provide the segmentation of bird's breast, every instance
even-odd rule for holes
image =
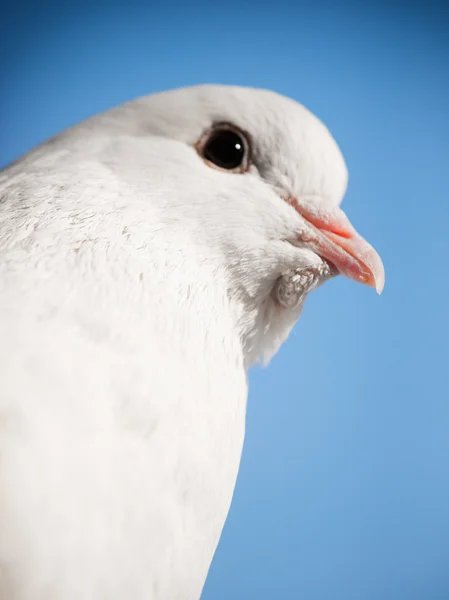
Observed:
[[[6,573],[21,573],[19,580],[0,584],[18,592],[10,598],[51,600],[108,597],[112,600],[139,599],[198,598],[229,509],[239,464],[244,434],[246,395],[246,376],[242,364],[241,350],[223,306],[216,305],[215,291],[189,289],[176,294],[169,284],[165,289],[157,276],[140,278],[140,267],[127,269],[137,289],[124,286],[111,292],[107,278],[93,286],[94,277],[84,271],[78,285],[65,279],[52,283],[51,279],[35,285],[32,298],[14,302],[13,284],[1,301],[8,309],[8,319],[1,322],[0,372],[3,394],[0,410],[6,418],[0,436],[3,465],[0,488],[5,491],[0,514],[0,528],[4,533],[0,545]]]

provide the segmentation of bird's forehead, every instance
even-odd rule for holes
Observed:
[[[304,107],[292,100],[270,91],[241,87],[204,85],[166,92],[148,97],[142,101],[148,104],[148,116],[153,119],[151,129],[154,133],[182,141],[192,145],[213,123],[226,122],[234,124],[247,133],[251,140],[255,166],[262,177],[285,193],[296,195],[318,196],[334,204],[340,203],[347,187],[347,171],[343,157],[335,141],[323,123]]]

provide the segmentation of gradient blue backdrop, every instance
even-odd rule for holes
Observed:
[[[273,3],[239,2],[146,5],[129,2],[92,3],[15,5],[3,9],[0,40],[0,161],[2,165],[67,126],[128,99],[162,89],[203,82],[231,83],[271,88],[300,100],[327,124],[339,142],[350,169],[350,184],[344,207],[357,227],[377,247],[386,265],[387,281],[383,297],[343,279],[330,282],[310,297],[302,320],[267,370],[255,369],[251,374],[247,437],[233,505],[203,593],[203,600],[293,599],[316,600],[443,600],[449,599],[449,373],[448,358],[449,158],[449,17],[443,5],[428,3]]]

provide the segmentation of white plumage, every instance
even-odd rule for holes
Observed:
[[[343,158],[326,128],[302,106],[268,91],[220,86],[200,86],[149,96],[90,119],[42,145],[0,173],[0,599],[5,600],[198,600],[231,502],[244,436],[248,369],[258,357],[270,358],[298,319],[306,293],[338,271],[382,289],[383,273],[379,257],[354,231],[338,207],[346,188],[347,176]],[[207,132],[224,126],[242,136],[248,162],[246,172],[220,170],[202,155]]]

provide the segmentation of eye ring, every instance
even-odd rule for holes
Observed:
[[[209,130],[204,133],[195,145],[196,150],[207,166],[228,173],[244,173],[248,171],[251,163],[251,158],[250,145],[248,137],[241,129],[229,123],[221,122],[213,125]]]

